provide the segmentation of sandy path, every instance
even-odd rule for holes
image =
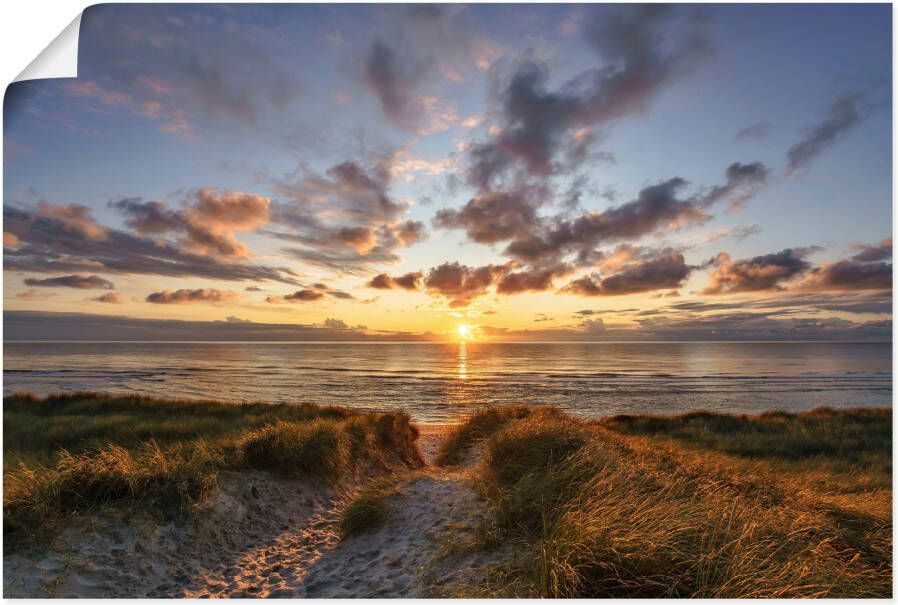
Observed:
[[[151,520],[130,519],[113,510],[73,519],[69,527],[60,534],[44,552],[4,555],[4,596],[91,597],[275,596],[283,591],[298,588],[310,563],[337,542],[333,519],[346,497],[324,486],[272,477],[265,472],[222,473],[218,490],[189,523],[159,525]]]
[[[378,531],[339,542],[337,522],[348,497],[323,486],[271,477],[265,473],[223,473],[218,490],[191,523],[162,525],[125,519],[115,513],[101,513],[74,521],[45,552],[4,556],[4,596],[107,597],[402,597],[452,595],[452,585],[476,585],[486,566],[495,562],[496,554],[468,547],[475,541],[477,528],[490,514],[469,484],[469,468],[444,469],[430,466],[400,485],[397,494],[389,499],[390,518]],[[452,427],[424,426],[418,444],[429,465]]]

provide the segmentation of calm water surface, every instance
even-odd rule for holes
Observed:
[[[418,422],[451,421],[481,405],[513,403],[552,404],[581,416],[594,417],[622,413],[670,413],[700,408],[723,411],[756,412],[771,409],[804,410],[819,406],[891,406],[891,344],[873,343],[295,343],[21,343],[4,343],[4,392],[29,391],[39,394],[74,390],[127,391],[159,396],[278,402],[309,402],[378,410],[404,408]]]

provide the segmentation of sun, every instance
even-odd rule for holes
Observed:
[[[466,340],[472,337],[473,333],[472,329],[469,325],[462,324],[457,327],[457,333],[460,340]]]

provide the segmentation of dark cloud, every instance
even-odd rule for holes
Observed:
[[[82,272],[99,271],[123,274],[161,275],[175,277],[195,277],[233,281],[276,281],[295,284],[294,274],[290,269],[241,263],[232,258],[227,263],[212,255],[195,253],[158,238],[145,237],[101,226],[91,218],[89,208],[64,205],[58,206],[39,204],[36,211],[4,206],[4,231],[14,235],[18,243],[16,248],[4,248],[4,268],[35,272]]]
[[[244,291],[251,292],[259,292],[264,291],[263,289],[257,286],[247,286]]]
[[[599,310],[587,309],[576,311],[573,316],[582,317],[591,317],[591,316],[607,314],[611,315],[628,314],[639,311],[639,309],[631,308],[626,309],[615,309]]]
[[[378,97],[384,114],[389,120],[401,127],[410,129],[416,127],[421,118],[423,111],[416,87],[427,72],[429,67],[426,63],[417,63],[411,64],[395,49],[383,40],[377,39],[372,44],[366,57],[364,69],[365,82]]]
[[[827,116],[820,122],[809,128],[804,137],[787,151],[787,173],[791,174],[805,167],[817,156],[840,139],[846,133],[861,123],[863,117],[859,105],[861,99],[860,95],[850,94],[837,99],[829,108]]]
[[[378,274],[367,283],[366,286],[377,289],[393,289],[416,290],[420,290],[423,282],[423,272],[410,272],[399,276],[393,277],[386,273]]]
[[[330,318],[324,320],[322,325],[327,328],[335,329],[340,330],[348,330],[349,326],[342,320]]]
[[[425,123],[428,114],[435,110],[436,97],[426,93],[428,83],[446,78],[460,82],[473,64],[485,67],[481,61],[494,50],[489,43],[476,35],[476,24],[466,18],[464,7],[449,5],[421,4],[392,9],[386,32],[374,39],[369,45],[361,62],[362,81],[376,95],[385,118],[402,129],[413,131],[432,129],[435,125]]]
[[[737,140],[765,138],[769,133],[772,125],[768,122],[762,121],[750,125],[738,131],[734,138]]]
[[[564,263],[547,267],[519,269],[505,274],[498,280],[496,291],[500,294],[516,294],[531,291],[545,291],[552,288],[555,279],[563,277],[573,272],[574,268]]]
[[[29,286],[38,287],[66,287],[82,289],[107,289],[111,290],[115,287],[113,283],[96,275],[85,275],[75,274],[51,278],[41,279],[29,278],[25,279],[24,283]]]
[[[783,295],[763,298],[751,298],[733,301],[716,300],[712,302],[702,301],[683,301],[666,306],[656,311],[663,314],[684,313],[698,314],[724,310],[749,310],[762,309],[769,315],[776,313],[787,314],[803,313],[805,314],[826,311],[854,313],[890,314],[892,309],[891,297],[889,293],[881,292],[839,292],[826,294],[814,292],[797,292],[793,290]]]
[[[109,292],[94,298],[89,299],[96,302],[108,303],[113,304],[121,304],[122,300],[121,295],[117,292]]]
[[[557,260],[571,253],[576,253],[579,263],[591,264],[597,255],[594,249],[599,245],[616,241],[636,239],[662,228],[676,229],[685,225],[704,222],[710,217],[705,211],[701,200],[691,198],[681,199],[677,193],[687,184],[682,178],[674,178],[664,182],[644,188],[635,200],[606,210],[586,213],[572,219],[562,217],[543,225],[532,234],[512,240],[505,250],[506,254],[526,262]]]
[[[632,114],[643,112],[657,94],[712,53],[705,29],[705,20],[669,5],[618,6],[599,13],[586,27],[586,38],[599,55],[601,66],[581,73],[554,90],[549,87],[550,74],[547,65],[530,59],[520,62],[499,93],[502,128],[491,140],[472,146],[470,153],[469,183],[478,187],[489,189],[498,176],[515,165],[521,165],[529,174],[546,176],[558,170],[557,162],[560,149],[568,150],[583,144],[583,137],[591,137],[590,129]]]
[[[682,194],[688,182],[678,177],[643,188],[635,200],[600,211],[587,212],[577,215],[561,214],[551,217],[539,216],[538,209],[551,194],[543,187],[519,187],[512,193],[492,191],[481,193],[460,208],[439,210],[433,222],[437,227],[463,229],[470,240],[478,243],[491,244],[508,241],[503,253],[521,263],[539,266],[557,265],[566,261],[589,267],[609,255],[598,247],[616,242],[635,240],[663,229],[672,230],[704,222],[711,218],[707,208],[723,201],[729,201],[731,205],[741,205],[765,183],[769,173],[767,168],[759,162],[743,164],[738,162],[730,165],[726,172],[726,182],[688,196]]]
[[[825,264],[818,268],[814,268],[797,287],[801,289],[814,290],[892,290],[892,264],[888,262],[860,262],[852,260],[842,260],[834,263]]]
[[[201,302],[217,303],[233,301],[237,296],[236,292],[223,291],[216,289],[180,289],[173,291],[165,290],[149,294],[146,298],[146,302],[156,304],[181,304]]]
[[[267,45],[259,41],[256,27],[268,27],[271,19],[276,17],[262,6],[242,15],[238,24],[229,8],[179,6],[155,7],[125,7],[113,5],[95,5],[86,10],[82,18],[79,54],[79,77],[69,84],[72,101],[90,105],[93,110],[124,111],[158,123],[161,130],[189,137],[195,136],[198,125],[213,126],[224,120],[231,131],[237,126],[256,129],[274,116],[280,116],[301,96],[303,88],[294,66],[275,59]]]
[[[851,259],[859,262],[874,262],[887,260],[892,258],[892,237],[883,240],[875,245],[861,245],[857,246],[858,252]]]
[[[318,291],[307,289],[302,289],[294,292],[283,297],[283,300],[290,302],[308,302],[322,299],[325,295]]]
[[[252,322],[233,318],[223,321],[192,321],[161,319],[145,319],[108,315],[73,313],[50,313],[19,311],[8,311],[3,314],[4,337],[8,340],[134,341],[138,340],[251,341],[289,342],[302,341],[417,340],[427,339],[428,335],[382,332],[369,333],[359,328],[335,329],[317,325],[291,323],[275,324]]]
[[[367,168],[356,162],[346,162],[333,166],[323,175],[306,172],[297,179],[273,182],[275,189],[289,201],[273,204],[273,221],[286,228],[269,232],[275,237],[301,246],[285,249],[286,253],[305,262],[349,274],[366,273],[372,265],[399,262],[396,250],[416,244],[426,238],[426,230],[422,222],[403,218],[410,206],[407,202],[394,200],[389,194],[390,176],[389,161],[379,159]]]
[[[346,300],[355,300],[355,297],[349,293],[335,289],[323,283],[316,283],[311,287],[334,298]]]
[[[729,200],[731,208],[741,208],[760,188],[766,184],[769,173],[768,168],[760,162],[755,162],[747,164],[737,162],[730,165],[726,171],[726,184],[713,187],[704,197],[702,201],[705,206],[709,206],[722,200]]]
[[[670,251],[651,259],[639,261],[629,265],[619,272],[604,278],[596,276],[587,276],[573,281],[563,288],[560,292],[586,296],[609,296],[633,294],[661,289],[678,289],[689,275],[693,268],[685,263],[684,257],[681,253]]]
[[[593,335],[605,332],[606,328],[604,320],[600,318],[594,319],[584,319],[579,326],[588,334]]]
[[[810,270],[813,265],[804,258],[819,249],[815,248],[789,248],[776,253],[757,256],[751,259],[733,260],[727,253],[720,253],[712,262],[713,269],[708,284],[701,294],[725,294],[750,291],[781,290],[784,283]]]
[[[448,262],[431,269],[424,280],[424,285],[429,293],[447,298],[451,307],[464,307],[471,303],[474,299],[487,293],[488,289],[500,278],[506,275],[510,268],[506,265],[487,265],[479,267],[471,267],[454,262]]]
[[[268,222],[270,201],[267,197],[241,192],[208,188],[195,191],[183,204],[180,209],[170,209],[165,203],[154,201],[144,201],[138,198],[125,198],[109,205],[126,215],[125,225],[141,235],[161,235],[171,233],[181,237],[183,246],[196,253],[243,257],[248,256],[249,250],[236,239],[235,232],[257,230]]]
[[[542,200],[533,201],[523,190],[514,193],[496,192],[486,192],[475,197],[459,209],[440,209],[434,217],[434,225],[441,228],[464,229],[469,240],[480,243],[491,244],[523,237],[528,237],[537,221],[537,208]]]

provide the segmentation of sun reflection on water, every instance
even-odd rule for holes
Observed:
[[[467,378],[467,350],[465,341],[460,341],[458,347],[458,357],[456,374],[457,379],[464,380]]]

